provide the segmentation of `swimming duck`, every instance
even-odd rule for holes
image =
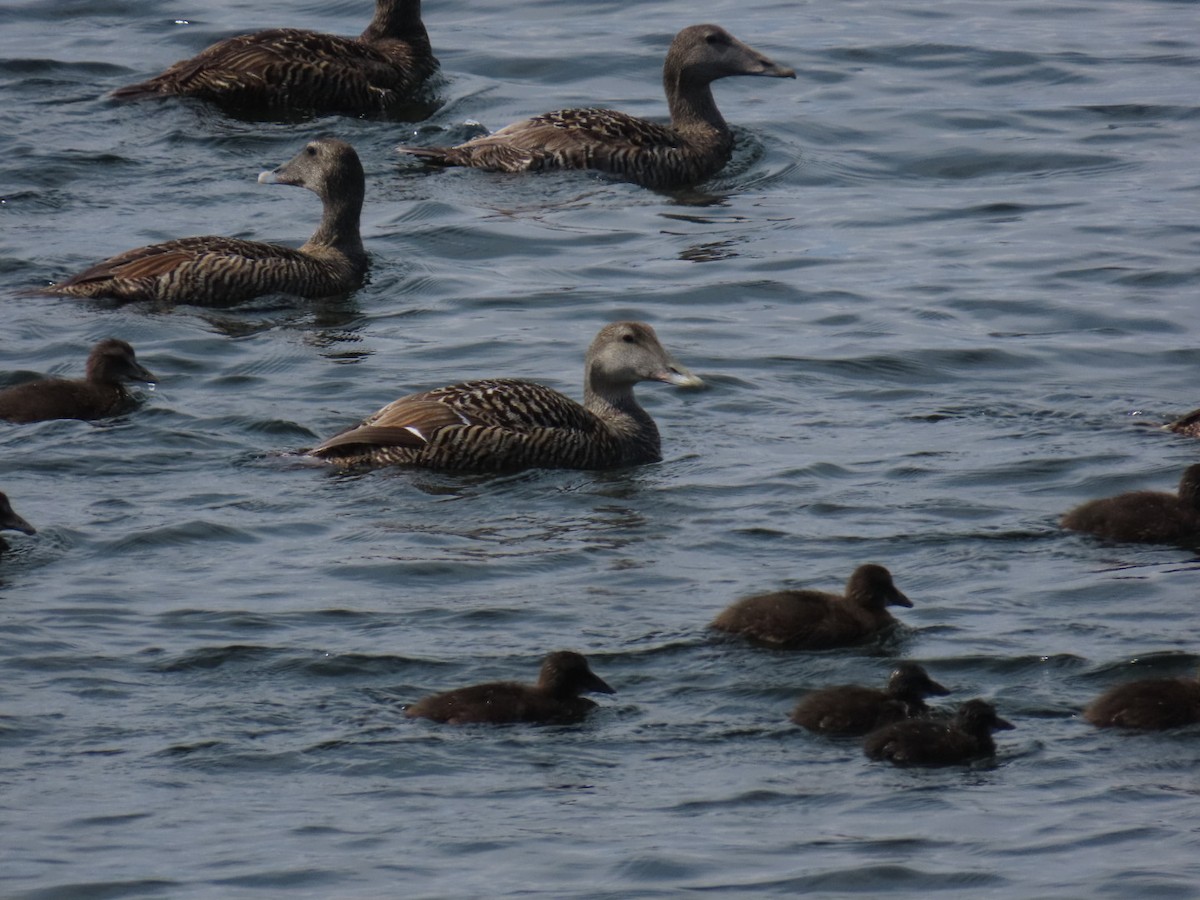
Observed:
[[[711,88],[713,80],[738,74],[794,79],[794,70],[780,66],[716,25],[704,24],[686,27],[673,39],[664,64],[663,81],[671,117],[671,125],[663,125],[612,110],[592,108],[559,110],[514,123],[496,132],[453,147],[402,147],[397,148],[435,165],[472,167],[501,172],[532,172],[559,169],[592,169],[612,174],[651,188],[668,189],[694,185],[716,174],[731,159],[734,143],[732,132],[716,107]]]
[[[879,565],[867,564],[858,567],[848,579],[844,596],[815,590],[784,590],[742,599],[727,607],[710,625],[714,629],[744,636],[757,644],[777,649],[821,649],[851,645],[869,638],[896,622],[886,608],[889,604],[911,608],[912,602],[895,587],[890,571]]]
[[[939,766],[965,763],[994,755],[996,747],[991,733],[998,730],[1008,730],[1016,727],[998,716],[993,705],[982,699],[974,699],[962,704],[952,719],[941,721],[926,719],[908,719],[885,726],[867,735],[864,741],[864,752],[870,759],[887,760],[897,765]]]
[[[14,511],[6,494],[0,491],[0,530],[14,530],[29,535],[36,534],[36,529]],[[9,545],[4,539],[0,537],[0,554],[9,549]]]
[[[308,452],[312,455],[346,465],[404,465],[456,471],[495,472],[535,467],[589,469],[620,467],[661,460],[659,431],[648,413],[637,403],[632,390],[638,382],[652,380],[685,387],[702,387],[703,381],[678,364],[661,345],[652,327],[640,322],[618,322],[605,326],[593,340],[586,354],[583,405],[544,385],[516,379],[495,379],[465,382],[403,397]]]
[[[558,651],[545,656],[536,685],[528,685],[512,682],[493,682],[466,687],[429,696],[408,707],[404,713],[409,717],[422,717],[449,724],[487,723],[492,724],[526,723],[547,724],[566,724],[581,721],[598,704],[578,694],[585,692],[616,693],[611,687],[593,673],[583,655],[569,651]]]
[[[289,162],[259,176],[259,182],[302,186],[318,194],[324,205],[322,221],[313,236],[299,249],[220,236],[190,237],[133,249],[97,264],[64,281],[44,288],[42,292],[80,297],[105,297],[127,302],[146,301],[203,305],[233,305],[267,293],[282,293],[315,299],[344,293],[361,286],[369,264],[358,231],[364,192],[364,172],[353,147],[337,139],[323,138],[311,142]]]
[[[374,19],[357,39],[298,29],[274,29],[222,40],[193,57],[176,63],[154,78],[115,90],[114,99],[134,99],[148,96],[176,95],[197,97],[233,110],[282,110],[319,113],[380,114],[411,101],[423,82],[436,71],[438,65],[421,18],[420,0],[377,0]]]
[[[849,736],[864,735],[887,724],[924,715],[928,710],[923,697],[930,695],[947,695],[949,691],[931,679],[923,667],[915,663],[903,662],[891,674],[886,689],[882,690],[855,685],[840,685],[811,692],[802,698],[791,714],[790,721],[815,732]]]
[[[1200,723],[1200,679],[1193,677],[1179,678],[1157,678],[1134,681],[1111,688],[1090,704],[1083,713],[1085,719],[1097,727],[1118,727],[1149,730],[1159,730]]]
[[[82,379],[45,378],[24,383],[0,391],[0,419],[22,424],[55,419],[71,419],[92,420],[120,414],[133,406],[133,400],[122,382],[156,383],[156,377],[137,362],[133,347],[123,340],[109,338],[95,344],[89,354],[86,365],[86,377]]]
[[[1152,543],[1172,543],[1200,538],[1200,463],[1185,469],[1180,481],[1178,494],[1149,491],[1135,491],[1087,502],[1066,513],[1060,521],[1063,528],[1084,532],[1112,541]]]

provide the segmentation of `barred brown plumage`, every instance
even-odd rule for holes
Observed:
[[[637,402],[632,391],[637,382],[655,380],[690,388],[704,384],[666,352],[649,324],[619,321],[603,328],[590,345],[585,360],[584,401],[583,405],[544,385],[510,378],[466,382],[403,397],[310,451],[311,455],[349,466],[405,465],[456,471],[494,472],[536,467],[594,469],[640,464],[660,460],[660,437],[654,421]]]
[[[669,189],[696,184],[716,174],[731,159],[734,136],[716,107],[710,82],[727,76],[746,75],[795,78],[794,70],[778,65],[715,24],[692,25],[680,31],[671,44],[664,64],[663,81],[671,116],[670,125],[662,125],[613,110],[592,108],[559,110],[514,123],[498,131],[452,147],[401,147],[397,148],[435,165],[472,167],[505,172],[532,172],[556,169],[592,169],[610,173],[650,188]]]
[[[111,96],[120,100],[159,95],[195,96],[235,111],[274,110],[309,113],[383,114],[409,103],[438,65],[421,18],[420,0],[377,0],[374,19],[357,39],[298,29],[274,29],[222,40],[193,57],[177,62],[155,78],[117,89]]]
[[[29,423],[55,419],[99,419],[125,412],[133,403],[122,383],[127,381],[156,382],[155,376],[138,363],[132,346],[122,340],[110,337],[95,344],[88,356],[85,379],[44,378],[21,384],[0,391],[0,419],[16,423]]]
[[[259,176],[259,182],[299,185],[315,192],[323,200],[323,218],[314,235],[299,249],[220,236],[190,237],[133,249],[99,263],[62,282],[43,288],[40,292],[81,297],[104,297],[124,301],[145,301],[215,306],[236,304],[267,293],[283,293],[312,298],[342,294],[361,286],[369,263],[358,232],[364,192],[364,174],[357,154],[350,145],[329,137],[310,142],[293,160]]]

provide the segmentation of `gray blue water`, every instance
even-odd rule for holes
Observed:
[[[77,375],[94,340],[122,336],[162,380],[138,411],[117,420],[0,427],[0,488],[40,533],[10,536],[0,573],[0,895],[14,898],[775,896],[1200,897],[1200,746],[1195,732],[1140,736],[1095,730],[1079,719],[1080,707],[1108,685],[1150,673],[1186,674],[1200,664],[1196,554],[1171,547],[1107,546],[1056,530],[1056,515],[1084,499],[1139,487],[1171,489],[1200,443],[1145,427],[1200,405],[1200,169],[1200,7],[1190,2],[731,2],[426,0],[425,19],[443,68],[442,105],[427,121],[241,121],[192,103],[115,105],[104,94],[236,32],[285,24],[356,35],[370,16],[369,0],[286,3],[19,0],[0,7],[0,386],[43,372]],[[633,470],[464,477],[395,471],[339,476],[293,455],[403,393],[480,375],[530,377],[579,396],[583,349],[604,322],[643,319],[710,390],[638,389],[663,433],[664,461]],[[669,37],[694,21],[715,21],[799,74],[798,80],[728,79],[715,94],[740,143],[733,163],[702,189],[673,197],[583,174],[518,177],[425,169],[392,151],[402,141],[434,143],[566,105],[601,104],[652,117],[666,114],[658,76]],[[320,217],[312,194],[254,180],[322,132],[352,141],[368,170],[363,232],[373,265],[370,283],[343,301],[315,304],[274,298],[231,310],[150,309],[21,294],[129,247],[190,234],[225,234],[299,245]],[[985,695],[1014,723],[992,764],[928,771],[896,770],[789,725],[785,715],[803,690],[845,681],[879,683],[897,658],[917,659],[960,700]],[[862,561],[885,563],[915,605],[894,640],[843,652],[775,654],[712,638],[703,626],[733,598],[781,586],[836,588]],[[431,691],[497,678],[531,679],[545,651],[576,648],[619,693],[582,727],[452,728],[404,719],[401,705]]]

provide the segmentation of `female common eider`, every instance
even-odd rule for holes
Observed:
[[[548,654],[541,667],[538,681],[534,686],[512,682],[493,682],[466,687],[428,696],[405,709],[406,716],[428,718],[439,722],[453,724],[485,723],[492,724],[527,723],[544,724],[567,724],[581,721],[598,704],[578,694],[585,692],[616,693],[612,688],[592,672],[584,656],[570,651],[560,651]]]
[[[222,40],[189,59],[177,62],[157,77],[113,91],[113,98],[130,99],[159,95],[193,96],[236,111],[275,110],[310,113],[381,114],[413,102],[416,91],[438,67],[421,17],[420,0],[377,0],[374,19],[357,39],[298,29],[274,29]]]
[[[911,601],[895,587],[891,574],[884,566],[868,564],[858,567],[847,581],[845,596],[813,590],[785,590],[741,599],[725,609],[710,625],[714,629],[744,636],[753,642],[770,648],[809,650],[848,646],[869,638],[897,622],[885,607],[892,605],[912,607]]]
[[[931,679],[923,667],[915,663],[904,662],[892,672],[885,691],[856,685],[840,685],[811,692],[801,699],[790,716],[791,721],[812,731],[833,735],[854,736],[864,735],[888,724],[925,715],[928,710],[923,698],[930,695],[946,695],[950,691]]]
[[[718,172],[731,159],[734,143],[732,132],[716,107],[711,88],[712,81],[728,76],[743,75],[795,78],[794,70],[780,66],[714,24],[700,24],[682,29],[671,43],[662,77],[672,119],[668,127],[613,110],[590,108],[560,110],[514,123],[496,132],[453,147],[435,148],[403,146],[399,149],[436,165],[473,167],[502,172],[530,172],[560,169],[592,169],[616,175],[649,188],[666,189],[679,188],[702,182]]]
[[[996,748],[991,732],[1013,729],[1013,725],[998,716],[993,705],[981,699],[973,699],[963,704],[952,719],[944,721],[925,719],[909,719],[888,725],[867,735],[864,741],[864,752],[871,759],[886,760],[898,765],[937,766],[960,764],[992,756]]]
[[[404,465],[463,472],[499,472],[535,467],[585,469],[614,468],[661,460],[659,433],[652,419],[637,402],[632,391],[637,382],[652,380],[690,388],[704,384],[668,354],[648,324],[621,321],[602,328],[588,349],[585,362],[584,404],[537,383],[512,379],[470,381],[402,397],[361,422],[309,451],[311,455],[346,465]]]
[[[1098,727],[1118,727],[1149,730],[1161,730],[1200,723],[1200,679],[1194,677],[1145,679],[1119,685],[1107,691],[1090,704],[1083,713],[1085,720]]]
[[[0,391],[0,419],[22,424],[55,419],[72,419],[91,420],[117,415],[126,411],[134,404],[123,383],[129,381],[155,384],[157,378],[137,361],[133,347],[123,340],[110,338],[97,343],[88,355],[85,379],[45,378],[17,385]]]
[[[0,491],[0,530],[14,530],[29,535],[36,534],[36,529],[14,511],[6,494]],[[9,545],[4,539],[0,537],[0,554],[9,549]]]
[[[130,250],[97,264],[68,279],[41,290],[46,293],[114,299],[125,302],[144,301],[215,306],[237,304],[268,293],[282,293],[308,298],[320,298],[345,293],[361,286],[369,264],[358,232],[364,192],[364,173],[356,151],[348,144],[330,137],[312,141],[292,160],[259,176],[259,182],[302,186],[318,194],[324,205],[322,221],[313,236],[299,249],[220,236],[189,237]]]
[[[1178,494],[1150,491],[1135,491],[1087,502],[1066,513],[1061,520],[1062,528],[1089,533],[1104,539],[1121,542],[1170,543],[1200,539],[1200,463],[1185,469],[1180,481]]]

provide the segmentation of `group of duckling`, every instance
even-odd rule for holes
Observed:
[[[534,382],[503,378],[465,382],[400,398],[307,452],[343,466],[405,465],[452,471],[496,472],[535,467],[597,469],[649,463],[661,459],[658,429],[632,393],[642,380],[695,388],[703,382],[673,359],[646,323],[616,321],[599,331],[586,353],[583,404]],[[533,117],[453,147],[399,147],[430,164],[512,172],[588,168],[661,191],[694,185],[716,174],[730,159],[735,141],[713,100],[711,82],[732,75],[794,78],[793,73],[716,26],[704,23],[680,30],[667,52],[663,76],[671,123],[665,126],[608,109],[567,109]],[[217,236],[189,237],[126,251],[40,290],[50,294],[167,304],[231,305],[273,292],[316,299],[360,288],[369,266],[358,228],[366,184],[359,156],[345,141],[323,137],[307,144],[292,160],[258,177],[260,182],[304,186],[322,198],[321,225],[300,249]],[[356,40],[297,29],[275,29],[223,40],[147,81],[118,89],[112,96],[124,100],[167,95],[195,97],[230,110],[380,116],[417,101],[439,68],[421,17],[420,0],[377,0],[374,20]],[[985,699],[967,700],[952,717],[932,718],[923,698],[948,693],[916,663],[901,663],[883,691],[849,684],[811,692],[794,708],[791,721],[816,732],[864,737],[867,756],[902,764],[935,765],[968,762],[994,753],[993,731],[1012,728]],[[895,624],[888,605],[912,606],[882,565],[862,565],[851,575],[844,596],[809,590],[781,591],[739,600],[715,618],[710,627],[777,650],[812,650],[848,646],[874,639]],[[613,691],[577,652],[561,651],[546,656],[536,685],[496,682],[435,694],[409,706],[406,715],[453,723],[576,722],[597,705],[580,693]],[[17,424],[60,418],[99,419],[127,412],[134,404],[125,382],[155,382],[127,342],[111,337],[92,348],[83,380],[47,378],[0,390],[0,418]],[[1084,504],[1063,517],[1062,526],[1118,541],[1173,542],[1200,539],[1200,470],[1200,464],[1186,470],[1177,495],[1141,491]],[[1116,687],[1087,707],[1084,718],[1099,726],[1160,729],[1200,722],[1200,679],[1146,680]],[[0,493],[0,529],[36,533]],[[1199,410],[1167,427],[1200,437]]]

